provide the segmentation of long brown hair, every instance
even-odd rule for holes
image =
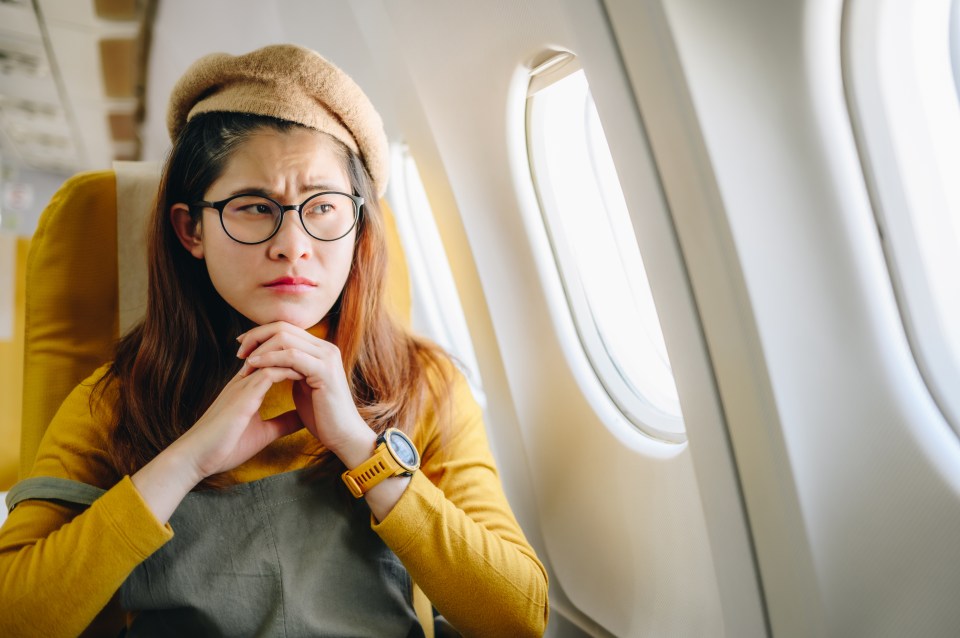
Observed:
[[[210,113],[194,117],[176,139],[163,171],[157,202],[148,229],[148,296],[145,318],[118,342],[115,359],[100,383],[101,392],[109,386],[116,390],[111,457],[120,475],[134,473],[195,424],[242,363],[235,357],[236,337],[253,325],[223,300],[212,285],[204,263],[190,255],[180,243],[168,218],[172,204],[202,200],[207,187],[221,176],[232,153],[254,133],[267,128],[283,132],[300,125],[267,117],[232,113]],[[384,221],[371,180],[360,159],[340,142],[336,142],[354,191],[366,200],[358,224],[353,262],[344,289],[328,315],[327,339],[338,346],[359,413],[377,434],[393,425],[411,433],[417,419],[429,402],[440,415],[448,394],[450,361],[440,348],[407,332],[392,317],[383,303],[387,258]]]

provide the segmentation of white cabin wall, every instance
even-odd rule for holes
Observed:
[[[960,498],[960,444],[923,384],[903,330],[854,141],[844,95],[840,50],[843,3],[837,0],[779,2],[678,0],[664,4],[702,136],[698,166],[716,183],[716,203],[698,212],[702,222],[719,226],[722,258],[733,268],[726,271],[709,259],[690,259],[691,278],[701,300],[710,301],[710,290],[730,290],[723,277],[740,271],[755,335],[739,333],[757,354],[740,370],[722,342],[739,332],[729,330],[731,314],[718,303],[701,303],[704,324],[715,358],[756,545],[774,635],[948,636],[960,625],[955,596],[960,589]],[[748,379],[765,368],[770,388],[745,395],[722,389],[746,372]],[[734,418],[759,402],[768,410],[767,422]],[[699,230],[692,224],[679,226],[682,241],[696,242]]]

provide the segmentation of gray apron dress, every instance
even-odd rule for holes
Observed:
[[[121,607],[138,613],[125,635],[129,638],[157,636],[355,637],[420,637],[424,635],[413,609],[410,577],[400,561],[370,527],[370,511],[363,500],[354,500],[328,478],[312,479],[310,467],[214,491],[190,492],[169,520],[175,536],[134,570],[120,589]],[[28,498],[50,499],[89,505],[105,490],[65,479],[35,478],[23,481],[10,492],[9,506]]]

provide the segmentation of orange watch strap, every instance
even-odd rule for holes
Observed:
[[[377,448],[374,455],[353,469],[342,473],[342,479],[355,498],[359,498],[386,478],[396,475],[397,471],[402,469],[393,457],[385,443],[381,443]]]

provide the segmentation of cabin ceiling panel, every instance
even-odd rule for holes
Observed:
[[[33,38],[40,39],[41,35],[39,27],[34,13],[30,7],[29,3],[16,4],[8,2],[2,2],[0,6],[0,31],[4,32],[17,34]]]
[[[101,19],[97,14],[94,0],[37,0],[46,24],[65,23],[78,27],[84,27],[94,31],[101,29],[106,24],[110,25],[112,21]]]
[[[0,71],[13,76],[44,77],[49,75],[49,66],[41,40],[17,34],[0,33]]]
[[[139,157],[139,131],[135,125],[132,137],[130,129],[139,105],[141,23],[147,14],[145,0],[44,0],[13,2],[6,0],[0,6],[0,147],[4,163],[14,168],[20,167],[65,173],[109,167],[113,159]],[[110,117],[121,119],[125,126],[111,125]]]
[[[26,76],[18,73],[8,73],[0,69],[0,94],[8,98],[60,106],[60,100],[56,85],[53,79],[49,77]]]
[[[63,24],[47,24],[53,54],[57,64],[67,98],[71,102],[109,102],[107,89],[101,70],[101,41],[129,40],[136,37],[136,28],[111,28],[98,31],[90,31]],[[107,53],[130,55],[130,51],[113,51],[110,44]],[[110,60],[111,65],[121,64],[116,60]]]
[[[35,15],[28,6],[4,4],[0,6],[0,76],[0,125],[3,129],[1,149],[5,162],[22,163],[24,157],[33,157],[46,154],[50,146],[64,147],[64,131],[56,124],[63,121],[56,84],[51,74],[39,27]]]

